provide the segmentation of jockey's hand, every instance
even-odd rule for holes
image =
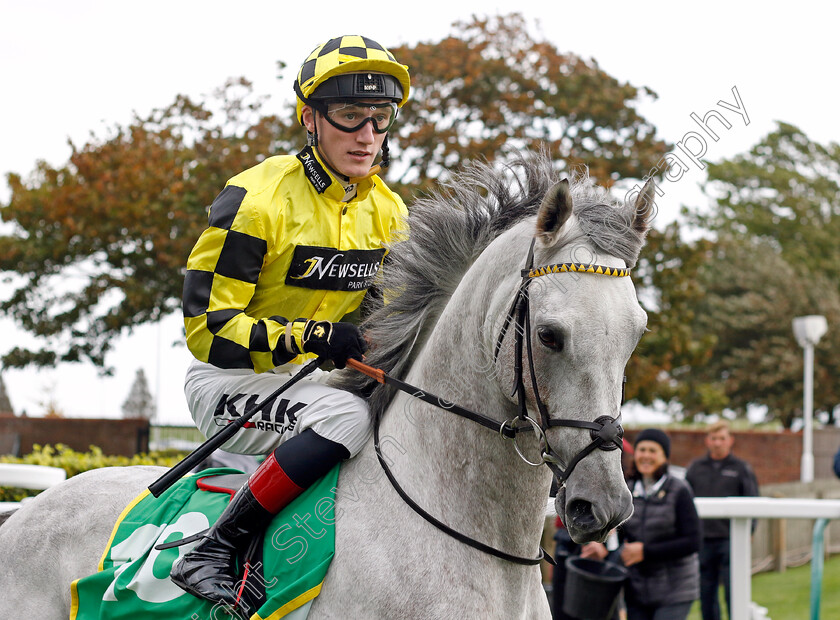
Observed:
[[[331,359],[337,368],[341,369],[345,367],[347,359],[352,358],[361,361],[367,344],[356,325],[347,322],[309,321],[305,327],[302,340],[302,350],[307,352]]]

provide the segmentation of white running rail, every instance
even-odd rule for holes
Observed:
[[[751,521],[755,518],[769,518],[840,519],[840,500],[826,500],[797,498],[733,497],[715,498],[699,497],[694,499],[700,518],[729,518],[731,525],[730,535],[731,555],[731,590],[732,618],[737,619],[749,619],[749,606],[751,599]],[[811,618],[819,618],[819,609],[811,609]],[[822,545],[818,546],[821,554]]]
[[[0,486],[15,487],[29,489],[46,489],[60,483],[66,479],[66,472],[63,468],[28,464],[16,464],[0,463]],[[0,512],[16,509],[21,505],[17,502],[0,502]]]

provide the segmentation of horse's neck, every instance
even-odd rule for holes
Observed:
[[[544,513],[550,477],[545,468],[535,469],[524,464],[516,455],[511,442],[504,440],[498,433],[451,413],[407,396],[401,396],[394,401],[383,422],[383,431],[401,443],[406,453],[397,460],[411,466],[397,466],[411,496],[449,525],[485,541],[491,541],[511,552],[527,555],[534,553],[533,546],[544,524]],[[516,406],[501,392],[488,344],[492,339],[487,330],[498,330],[498,316],[511,301],[516,282],[508,276],[500,289],[498,271],[489,275],[485,269],[465,279],[442,314],[407,377],[408,382],[456,404],[501,421],[516,416]],[[517,274],[523,257],[516,257],[516,269],[504,267],[506,273]],[[509,289],[512,297],[502,302],[496,291]]]

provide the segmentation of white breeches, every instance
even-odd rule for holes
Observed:
[[[310,427],[321,436],[341,444],[355,457],[371,435],[371,424],[366,401],[348,392],[324,385],[330,373],[317,369],[313,373],[283,392],[268,406],[251,418],[250,422],[220,448],[226,451],[243,454],[265,454],[272,451],[285,441]],[[291,378],[301,367],[293,366],[289,372],[272,372],[257,374],[248,369],[222,369],[193,359],[186,373],[185,394],[191,414],[199,430],[209,439],[232,421],[240,417],[255,403],[262,403],[267,397]]]

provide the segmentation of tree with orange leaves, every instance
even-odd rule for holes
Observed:
[[[440,41],[391,49],[412,71],[413,98],[403,111],[398,128],[402,177],[396,180],[413,188],[429,186],[448,169],[456,168],[464,161],[480,157],[492,161],[504,156],[505,151],[547,147],[561,170],[585,164],[596,181],[610,188],[619,178],[640,178],[667,153],[670,145],[655,137],[655,127],[638,113],[634,106],[644,97],[657,97],[653,91],[623,83],[602,71],[595,60],[585,60],[570,53],[561,53],[552,43],[531,37],[524,17],[517,13],[493,18],[475,18],[469,23],[455,23],[456,33]],[[400,187],[393,178],[390,186]]]
[[[13,231],[0,237],[0,272],[15,273],[13,293],[0,304],[0,311],[11,316],[29,333],[40,338],[30,347],[15,347],[1,358],[6,367],[47,366],[58,362],[88,360],[101,367],[113,337],[142,323],[152,321],[179,308],[185,259],[206,222],[206,211],[219,187],[238,170],[253,165],[273,151],[291,148],[291,123],[284,123],[275,116],[261,116],[262,99],[253,96],[249,82],[232,79],[207,102],[196,103],[180,95],[173,104],[116,129],[107,139],[94,138],[80,149],[73,145],[69,162],[58,169],[41,162],[28,180],[9,173],[11,201],[0,209],[2,220],[13,224]]]
[[[180,95],[172,105],[116,129],[106,138],[94,137],[80,149],[73,145],[68,163],[56,169],[41,161],[28,180],[12,173],[7,176],[12,194],[9,204],[0,205],[0,219],[13,225],[12,232],[0,236],[0,271],[12,275],[12,294],[0,302],[0,312],[12,317],[33,337],[31,346],[15,347],[0,358],[5,367],[50,366],[63,361],[89,361],[102,368],[113,338],[145,322],[157,320],[179,308],[185,260],[206,221],[206,208],[229,177],[269,156],[300,149],[300,138],[290,103],[288,116],[262,115],[263,102],[244,80],[231,80],[210,100],[198,103]],[[411,68],[414,93],[394,129],[396,162],[387,182],[407,200],[463,161],[476,158],[500,159],[511,149],[548,148],[561,170],[584,164],[598,181],[608,187],[620,178],[642,178],[670,147],[655,137],[655,127],[634,110],[635,103],[654,92],[618,81],[599,68],[596,62],[558,51],[551,43],[533,39],[521,14],[456,23],[454,34],[438,42],[389,48]]]

